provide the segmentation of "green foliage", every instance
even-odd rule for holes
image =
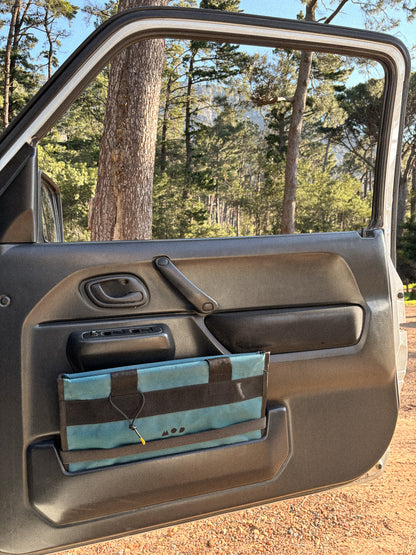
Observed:
[[[102,130],[107,90],[108,76],[104,70],[74,103],[70,109],[58,123],[52,132],[43,140],[39,149],[39,167],[52,178],[59,187],[61,192],[64,218],[64,235],[66,240],[73,241],[89,240],[88,221],[89,203],[95,189],[100,141]]]
[[[344,107],[337,102],[336,93],[346,90],[345,83],[352,72],[352,68],[348,62],[344,59],[332,54],[314,53],[311,72],[311,84],[309,96],[307,101],[308,109],[305,115],[307,119],[313,118],[314,125],[319,125],[321,129],[326,131],[345,122],[347,115]]]
[[[225,11],[237,12],[239,10],[239,6],[240,0],[200,0],[200,8],[209,9],[215,9]]]
[[[414,217],[408,220],[403,226],[403,234],[401,238],[399,247],[402,254],[404,258],[410,261],[416,262],[416,220]]]
[[[416,13],[416,8],[413,1],[407,0],[370,0],[372,1],[359,2],[364,18],[366,28],[383,32],[390,30],[398,26],[400,18],[404,16],[409,22],[414,20]],[[394,13],[396,10],[400,10],[399,14]]]
[[[416,218],[413,216],[406,221],[402,226],[403,232],[398,241],[397,256],[398,268],[399,274],[402,280],[416,280]]]
[[[416,72],[413,72],[410,77],[408,97],[406,108],[405,121],[405,126],[403,136],[402,159],[402,165],[405,169],[405,173],[410,171],[412,167],[416,164]]]
[[[174,179],[165,173],[160,176],[155,176],[153,190],[153,239],[179,238],[189,236],[191,227],[195,228],[199,225],[204,225],[208,219],[203,204],[191,198],[184,198],[183,192],[184,184],[183,174]]]
[[[350,88],[345,89],[342,93],[335,95],[336,100],[346,115],[342,124],[331,126],[328,130],[328,137],[331,142],[339,146],[343,152],[344,171],[348,172],[361,180],[364,187],[364,195],[372,191],[374,180],[374,173],[376,150],[378,141],[382,108],[382,99],[384,84],[384,79],[370,79],[366,82],[358,84]]]
[[[405,287],[404,288],[404,300],[406,305],[411,305],[416,306],[416,283],[411,283],[408,279],[404,278]]]
[[[347,114],[347,118],[345,122],[344,129],[352,136],[357,137],[359,136],[367,138],[375,143],[378,139],[384,80],[382,79],[371,79],[368,81],[357,85],[348,89],[342,94],[338,95],[338,99],[342,108]],[[353,143],[352,139],[349,140]]]
[[[0,3],[0,27],[3,31],[0,35],[0,89],[2,93],[2,100],[3,122],[6,126],[10,121],[23,107],[39,87],[45,77],[41,72],[45,66],[49,77],[52,72],[52,68],[57,66],[57,50],[61,45],[61,38],[68,36],[67,27],[75,16],[79,8],[75,5],[66,0],[6,0]],[[43,49],[35,55],[35,47],[39,47]]]
[[[361,183],[355,178],[347,174],[335,177],[328,171],[323,171],[315,166],[310,162],[303,162],[299,165],[298,182],[298,190],[296,220],[296,229],[302,233],[359,230],[367,225],[371,211],[371,204],[369,196],[363,200]]]
[[[197,147],[195,156],[196,176],[202,183],[202,191],[199,186],[200,194],[208,207],[209,219],[217,224],[233,228],[236,235],[253,234],[250,219],[255,203],[254,198],[258,197],[263,184],[260,178],[265,173],[260,164],[259,148],[262,144],[262,134],[257,125],[252,122],[244,112],[240,106],[234,106],[224,97],[216,97],[215,101],[220,110],[212,125],[199,125],[195,135]],[[259,217],[260,203],[257,207],[257,221]]]
[[[97,27],[103,23],[109,18],[117,13],[117,8],[118,0],[107,0],[103,2],[90,2],[85,5],[82,9],[84,13],[88,14],[89,18],[93,20],[94,26]]]
[[[64,222],[64,235],[66,240],[73,241],[84,241],[89,239],[88,226],[88,214],[89,202],[94,190],[96,179],[96,170],[86,163],[78,161],[78,154],[57,143],[52,142],[38,147],[39,165],[59,186],[61,192]]]
[[[12,78],[13,87],[10,106],[11,112],[11,117],[14,117],[27,103],[37,91],[40,87],[42,83],[42,76],[36,71],[36,67],[31,58],[27,56],[25,49],[14,52],[14,60],[16,65],[13,71]],[[3,91],[4,85],[4,49],[0,49],[0,91]],[[0,94],[1,107],[3,108],[3,94]],[[0,131],[2,124],[0,121]]]
[[[233,227],[229,225],[223,224],[217,224],[212,222],[206,222],[200,223],[192,222],[184,238],[205,238],[224,237],[228,237],[235,236],[235,231]]]

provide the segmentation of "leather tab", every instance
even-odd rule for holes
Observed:
[[[135,370],[121,371],[111,373],[111,397],[129,395],[133,394],[137,394],[138,383],[137,370],[133,369]]]
[[[208,359],[209,369],[209,383],[228,381],[232,381],[232,363],[229,357],[222,357],[216,358]]]

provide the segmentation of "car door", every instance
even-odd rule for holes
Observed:
[[[394,270],[395,216],[402,123],[409,69],[409,57],[399,40],[379,34],[315,24],[244,15],[172,8],[127,11],[98,29],[44,87],[1,137],[1,185],[0,371],[2,390],[0,409],[0,477],[1,489],[0,552],[5,553],[45,552],[194,519],[347,484],[381,465],[395,428],[399,404],[397,373],[404,368],[406,346],[398,327],[403,311],[400,280]],[[91,243],[47,243],[42,233],[36,145],[109,58],[132,41],[161,36],[223,41],[333,52],[379,60],[385,71],[385,87],[371,222],[363,231],[241,237]],[[222,357],[261,351],[270,352],[265,432],[253,439],[154,456],[140,460],[118,460],[106,466],[67,467],[62,452],[57,376],[163,361]],[[174,421],[167,433],[178,431]]]

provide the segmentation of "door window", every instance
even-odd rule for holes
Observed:
[[[375,168],[384,84],[382,66],[363,59],[315,52],[309,56],[310,74],[306,90],[302,92],[299,82],[299,69],[306,56],[297,50],[262,48],[223,43],[166,40],[159,106],[153,177],[152,211],[136,209],[136,219],[152,217],[152,239],[264,235],[361,230],[370,220],[375,178]],[[121,143],[113,142],[110,156],[99,158],[103,147],[102,132],[115,106],[106,106],[110,64],[86,89],[39,146],[39,164],[60,186],[63,202],[65,241],[89,241],[96,214],[108,209],[97,191],[97,179],[103,181],[103,174],[117,195],[130,195],[128,188],[150,187],[149,178],[129,179],[120,187],[117,177],[123,174],[123,162],[120,158]],[[129,116],[140,122],[140,98],[132,96]],[[290,130],[296,122],[292,115],[301,105],[302,116],[296,121],[300,136]],[[293,210],[293,230],[287,223],[288,211]],[[125,123],[119,122],[112,133],[118,133]],[[132,140],[140,141],[140,128]],[[99,164],[108,165],[99,172]],[[119,217],[114,209],[113,219]]]

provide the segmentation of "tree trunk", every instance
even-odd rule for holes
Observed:
[[[45,8],[44,21],[44,25],[45,33],[47,38],[48,46],[47,61],[48,75],[48,79],[50,79],[52,75],[53,57],[54,47],[54,43],[51,31],[51,27],[49,24],[49,8],[46,4]]]
[[[4,76],[3,99],[3,128],[7,127],[10,121],[10,112],[11,114],[10,106],[12,82],[12,55],[15,38],[16,25],[21,10],[22,0],[16,0],[12,8],[11,18],[5,52],[4,65]]]
[[[329,136],[328,135],[325,151],[323,166],[322,171],[325,172],[327,167],[329,154],[331,140]]]
[[[192,48],[191,52],[191,56],[189,62],[189,68],[187,82],[187,88],[185,110],[185,130],[184,128],[185,144],[186,158],[185,163],[187,182],[190,176],[192,161],[191,134],[191,101],[193,85],[194,73],[194,65],[195,57],[197,53],[197,49]]]
[[[170,114],[170,100],[171,94],[172,78],[170,74],[167,82],[166,89],[166,94],[164,110],[163,114],[163,118],[161,138],[160,168],[161,173],[165,172],[167,163],[167,132],[168,122]]]
[[[219,186],[218,181],[217,179],[216,187],[215,200],[216,212],[216,216],[215,220],[218,225],[219,223],[219,213],[220,209],[219,204]]]
[[[407,206],[408,192],[408,179],[406,173],[405,175],[401,174],[399,181],[398,203],[397,218],[397,237],[401,237],[403,233],[403,229],[402,226],[405,220],[406,210]]]
[[[401,237],[403,233],[402,225],[404,224],[406,215],[407,208],[408,192],[408,182],[409,178],[412,174],[413,169],[416,163],[416,141],[412,146],[411,151],[409,155],[407,160],[406,165],[400,176],[399,183],[398,201],[397,220],[397,237]],[[413,181],[412,186],[413,188]]]
[[[180,198],[178,198],[178,201],[181,214],[178,227],[180,237],[184,237],[187,231],[189,224],[189,218],[186,213],[187,201],[190,196],[192,161],[191,128],[192,95],[194,82],[194,62],[198,50],[191,46],[191,56],[189,61],[189,65],[186,89],[185,112],[184,138],[185,142],[185,171],[183,187]]]
[[[288,135],[287,152],[285,172],[285,186],[283,202],[281,230],[281,234],[294,234],[295,222],[296,196],[297,186],[297,174],[302,124],[306,103],[307,93],[312,63],[312,52],[302,52],[299,65],[299,71],[297,84],[293,100],[289,131]],[[305,19],[308,21],[315,21],[315,13],[317,0],[308,0],[306,7],[306,14]]]
[[[410,217],[413,221],[416,217],[416,164],[413,168],[412,173],[412,184],[411,189],[410,208]]]
[[[279,131],[279,142],[278,151],[281,158],[283,157],[285,149],[286,144],[285,137],[285,115],[282,111],[279,115],[278,119]]]
[[[135,44],[121,52],[113,61],[110,72],[107,104],[100,152],[96,192],[92,204],[90,222],[91,240],[151,239],[152,231],[152,196],[158,111],[164,55],[164,39],[152,39]],[[166,6],[170,0],[119,0],[119,12],[129,8],[155,5]]]

